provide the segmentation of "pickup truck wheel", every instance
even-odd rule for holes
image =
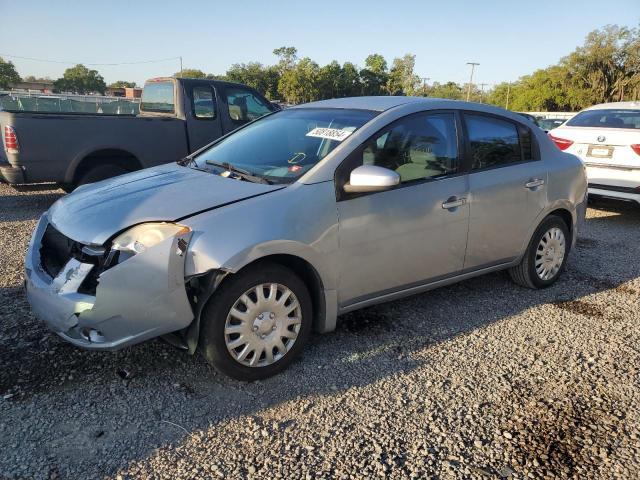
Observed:
[[[534,233],[526,252],[520,263],[509,270],[512,280],[519,285],[529,288],[536,289],[545,288],[553,284],[564,270],[571,245],[570,235],[566,224],[559,216],[549,215],[539,226]]]
[[[212,296],[203,312],[203,322],[200,338],[200,349],[208,362],[221,372],[237,380],[252,381],[267,378],[285,369],[301,352],[310,334],[312,325],[312,302],[307,287],[292,271],[277,264],[260,264],[230,277]]]
[[[79,186],[100,181],[130,172],[126,168],[120,165],[112,163],[107,163],[105,164],[100,164],[90,168],[81,175],[75,186]]]

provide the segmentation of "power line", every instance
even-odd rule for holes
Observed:
[[[180,57],[170,57],[161,59],[149,60],[130,62],[108,63],[89,63],[66,61],[61,61],[21,56],[2,53],[0,53],[0,56],[40,62],[52,63],[61,64],[82,64],[90,66],[110,66],[129,65],[140,64],[157,63],[172,60],[177,60],[182,58]]]

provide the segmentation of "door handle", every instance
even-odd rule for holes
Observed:
[[[459,198],[455,197],[451,197],[448,199],[443,203],[442,204],[442,208],[447,210],[456,208],[461,206],[465,204],[467,199],[463,197]]]
[[[533,179],[525,183],[525,187],[529,189],[531,189],[544,185],[545,181],[544,179]]]

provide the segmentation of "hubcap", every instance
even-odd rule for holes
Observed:
[[[274,363],[281,359],[292,347],[296,340],[300,330],[302,319],[301,307],[294,293],[286,286],[274,283],[265,283],[252,288],[238,298],[227,315],[224,334],[226,347],[233,358],[243,365],[253,367],[263,367]]]
[[[566,245],[565,236],[562,230],[554,226],[544,234],[538,246],[536,254],[535,265],[536,273],[541,280],[551,280],[557,275],[563,263],[566,249]]]

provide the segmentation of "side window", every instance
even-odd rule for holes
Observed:
[[[193,103],[193,109],[195,117],[201,119],[214,119],[216,116],[216,106],[213,91],[210,87],[204,86],[197,86],[192,89]]]
[[[356,163],[363,165],[376,165],[394,170],[400,175],[402,183],[418,180],[438,177],[456,173],[458,168],[458,159],[456,125],[454,113],[435,113],[417,115],[398,121],[366,142],[362,150],[362,160]]]
[[[227,88],[226,91],[230,118],[236,124],[240,125],[256,119],[271,112],[269,106],[265,104],[263,100],[256,96],[251,91],[239,88]]]
[[[518,124],[519,137],[522,150],[522,156],[523,160],[532,160],[535,158],[534,151],[533,140],[532,138],[533,134],[529,128]]]
[[[502,166],[522,161],[522,154],[517,127],[514,123],[488,116],[464,114],[472,158],[472,166],[473,170]],[[531,145],[529,140],[529,158],[531,155]]]

